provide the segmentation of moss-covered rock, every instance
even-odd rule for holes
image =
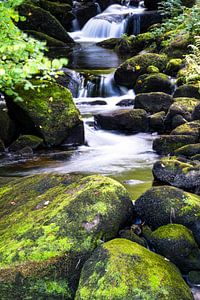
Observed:
[[[176,223],[184,225],[192,231],[195,238],[199,246],[200,244],[200,197],[191,193],[189,193],[177,188],[169,186],[157,186],[159,187],[154,187],[145,192],[142,196],[137,199],[135,203],[135,209],[139,216],[150,226],[154,229],[156,229],[162,225],[166,225],[170,223]]]
[[[190,135],[196,137],[196,141],[197,140],[199,139],[200,131],[200,120],[196,120],[198,121],[188,122],[179,126],[173,130],[172,131],[170,134],[173,135]]]
[[[200,165],[190,161],[178,159],[177,157],[165,157],[155,163],[153,167],[153,174],[155,179],[166,184],[169,184],[195,193],[195,192],[199,190],[200,186]]]
[[[131,216],[133,207],[130,199],[124,187],[112,179],[96,175],[83,178],[69,175],[42,174],[19,179],[0,188],[0,229],[1,233],[0,250],[1,263],[0,276],[0,283],[1,299],[4,300],[17,298],[22,299],[29,299],[34,295],[35,299],[73,299],[72,295],[76,286],[81,267],[90,254],[99,244],[116,236],[118,231]]]
[[[200,269],[200,251],[197,244],[194,239],[192,232],[184,226],[179,224],[169,224],[160,227],[153,232],[151,236],[151,243],[154,248],[156,252],[164,256],[172,262],[177,265],[182,272],[188,272],[192,270],[196,270]]]
[[[184,56],[185,55],[189,53],[189,47],[188,47],[192,42],[192,38],[189,34],[185,34],[181,33],[177,35],[172,39],[170,40],[167,46],[166,47],[166,42],[162,51],[170,57],[173,58],[178,58],[182,59]]]
[[[199,86],[197,85],[192,85],[185,84],[180,86],[176,89],[176,90],[174,94],[174,98],[186,97],[191,98],[195,98],[200,100]]]
[[[192,117],[191,115],[192,120],[200,120],[200,103],[197,103],[197,104],[194,109],[192,113]]]
[[[68,44],[74,44],[74,42],[67,32],[57,19],[49,12],[45,10],[40,7],[25,2],[21,4],[18,8],[20,15],[26,17],[26,21],[20,22],[18,22],[18,26],[23,30],[32,30],[41,32],[48,35],[49,36],[56,39]]]
[[[145,74],[147,69],[149,65],[157,67],[160,71],[164,70],[167,64],[167,58],[165,55],[161,55],[153,53],[144,53],[146,54],[141,54],[133,57],[127,60],[119,66],[115,72],[114,77],[116,83],[131,88],[135,85],[137,79],[140,75]]]
[[[170,107],[168,112],[166,116],[165,123],[166,126],[169,130],[170,131],[176,127],[177,126],[177,122],[174,122],[174,118],[178,115],[182,116],[185,120],[185,122],[187,121],[191,121],[192,117],[192,114],[196,106],[199,102],[199,100],[193,98],[181,97],[179,98],[174,98],[174,102]]]
[[[165,112],[163,111],[156,113],[150,116],[149,119],[149,125],[150,131],[157,132],[160,134],[160,133],[164,133],[165,131],[165,126],[164,122],[165,118]]]
[[[72,12],[72,8],[71,5],[67,4],[68,3],[53,2],[45,0],[41,0],[39,1],[40,7],[49,12],[58,20],[63,27],[67,30],[69,29],[69,25],[75,17]]]
[[[184,156],[190,158],[195,155],[196,155],[200,154],[200,143],[196,143],[198,144],[191,144],[181,147],[176,150],[175,151],[175,155],[180,156]]]
[[[9,150],[12,151],[18,151],[24,148],[25,147],[29,147],[34,150],[38,148],[38,147],[42,145],[43,141],[42,139],[36,136],[30,135],[21,135],[20,137],[9,146]]]
[[[168,111],[169,108],[173,102],[173,100],[172,96],[169,95],[161,92],[154,92],[150,93],[144,93],[138,94],[135,98],[135,103],[134,108],[138,108],[143,109],[150,113],[154,113],[162,111]]]
[[[61,48],[63,47],[67,48],[67,44],[61,41],[41,32],[33,30],[24,30],[24,32],[38,40],[43,41],[45,41],[47,46],[47,47],[51,48],[53,47],[57,48]]]
[[[25,90],[19,86],[17,90],[23,101],[19,102],[15,102],[10,99],[6,101],[11,115],[21,127],[21,131],[26,134],[37,135],[43,138],[46,144],[50,146],[60,144],[74,134],[76,138],[74,143],[80,144],[83,143],[83,124],[80,119],[80,115],[73,101],[72,96],[69,90],[55,83],[46,82],[44,81],[45,86],[43,88],[31,90]],[[76,137],[74,131],[77,127],[77,135]],[[41,82],[33,82],[37,84]]]
[[[109,38],[111,39],[107,39],[97,43],[97,45],[107,49],[113,49],[117,46],[118,42],[122,39],[120,38]]]
[[[178,59],[173,59],[169,60],[169,62],[167,64],[166,69],[166,73],[171,76],[175,76],[179,70],[180,70],[183,65],[183,63],[182,59],[180,59],[176,58]]]
[[[120,300],[124,299],[128,300],[135,299],[161,300],[168,299],[173,295],[173,300],[192,299],[192,295],[188,287],[182,278],[180,273],[176,267],[171,263],[167,261],[162,257],[133,242],[123,239],[115,239],[104,244],[97,249],[85,264],[82,271],[78,289],[76,293],[76,300],[85,299],[83,300],[92,299],[96,300],[105,299],[116,299]]]
[[[18,130],[15,123],[11,120],[7,112],[0,109],[0,138],[4,143],[7,146],[11,144],[17,136],[18,132]]]
[[[183,146],[193,143],[197,142],[197,138],[195,136],[185,135],[162,135],[154,140],[153,143],[153,150],[155,150],[158,154],[167,155],[169,154],[173,154],[175,150]]]
[[[148,116],[145,110],[141,109],[120,109],[122,110],[113,111],[105,113],[98,114],[94,116],[96,124],[101,128],[111,130],[116,130],[132,132],[133,133],[144,132],[148,131]]]
[[[141,93],[160,92],[162,92],[168,94],[172,94],[175,88],[175,87],[173,83],[167,75],[162,73],[154,73],[152,74],[139,76],[137,80],[135,85],[134,90],[136,94]]]
[[[150,65],[147,69],[147,73],[151,74],[154,73],[159,73],[159,69],[157,67],[153,66]]]

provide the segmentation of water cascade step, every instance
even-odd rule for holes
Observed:
[[[140,33],[140,17],[137,17],[137,15],[141,15],[145,10],[144,8],[138,7],[139,8],[123,6],[118,4],[113,4],[108,7],[105,11],[90,19],[84,26],[81,31],[77,31],[70,33],[71,37],[76,41],[88,41],[90,40],[94,42],[96,38],[97,41],[109,38],[115,38],[119,37],[126,32],[129,17],[135,16],[136,24],[136,29],[134,29],[134,33],[136,34]]]

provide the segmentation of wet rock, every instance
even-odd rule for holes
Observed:
[[[27,146],[23,148],[18,151],[17,154],[18,154],[24,158],[32,158],[34,153],[33,152],[32,148],[28,146]]]
[[[154,177],[156,180],[166,184],[169,184],[173,186],[178,187],[191,192],[196,193],[196,191],[199,191],[200,185],[200,165],[193,162],[192,161],[182,160],[176,157],[165,157],[155,163],[152,170]]]
[[[148,129],[148,117],[147,112],[141,109],[133,109],[127,110],[123,109],[121,110],[114,111],[98,114],[94,116],[96,124],[100,127],[104,129],[115,130],[126,131],[134,133],[142,132],[146,132]]]
[[[197,244],[194,239],[192,232],[184,226],[179,224],[169,224],[160,227],[153,232],[151,236],[151,243],[157,253],[165,257],[175,264],[182,272],[186,273],[192,270],[200,270],[200,251]]]
[[[199,285],[200,283],[200,271],[190,271],[188,275],[188,279],[190,284],[193,285]]]
[[[68,44],[74,44],[74,42],[67,32],[57,19],[49,12],[41,8],[41,7],[29,4],[28,1],[20,5],[19,10],[20,15],[26,17],[26,21],[22,21],[18,22],[18,25],[20,29],[25,30],[32,30],[41,32],[48,35],[49,36]]]
[[[144,54],[140,54],[131,58],[127,60],[119,66],[115,72],[114,77],[115,80],[117,84],[129,87],[129,88],[133,88],[136,82],[137,78],[141,75],[146,73],[147,68],[151,65],[156,67],[161,71],[163,71],[166,67],[167,61],[167,57],[164,55],[157,54],[153,53],[146,53]]]
[[[134,100],[132,99],[124,99],[120,101],[115,105],[118,106],[124,107],[129,106],[133,106],[134,104]]]
[[[7,112],[0,109],[0,138],[4,143],[7,146],[9,146],[14,140],[17,136],[18,134],[18,130],[16,125],[13,120],[11,120]]]
[[[156,132],[160,134],[160,133],[164,133],[165,131],[165,127],[164,123],[165,117],[165,112],[163,111],[156,113],[150,116],[149,119],[149,125],[150,131]]]
[[[46,34],[33,30],[24,30],[24,32],[36,39],[41,41],[45,41],[47,46],[50,48],[65,48],[65,50],[66,52],[67,44]]]
[[[179,86],[176,90],[173,97],[175,98],[180,97],[182,97],[195,98],[200,100],[200,96],[198,84],[197,86],[195,85],[191,85],[185,84],[180,86]]]
[[[31,135],[21,135],[20,137],[9,146],[9,151],[17,151],[21,150],[25,147],[29,147],[33,150],[37,149],[38,147],[42,145],[43,141],[40,137],[35,136]]]
[[[175,88],[174,84],[172,82],[169,77],[165,74],[159,73],[154,73],[156,74],[152,74],[139,76],[137,80],[135,85],[134,90],[136,94],[141,93],[160,92],[162,92],[171,95],[173,92]]]
[[[5,151],[5,146],[2,140],[0,138],[0,153]]]
[[[138,214],[144,222],[153,228],[154,230],[163,225],[166,225],[172,223],[182,224],[188,228],[192,231],[196,241],[200,246],[200,197],[194,194],[186,192],[178,188],[170,186],[157,186],[159,187],[154,187],[145,192],[142,196],[137,199],[135,203],[135,209]]]
[[[134,108],[140,108],[145,110],[150,113],[154,113],[162,111],[167,111],[173,102],[173,100],[172,96],[169,95],[161,92],[153,92],[151,93],[143,93],[136,95],[135,99],[135,103]]]
[[[91,106],[96,105],[107,105],[107,102],[103,100],[95,100],[93,101],[86,101],[80,102],[77,104],[82,105],[93,105]]]
[[[90,176],[83,178],[73,175],[40,174],[23,178],[1,187],[1,245],[0,249],[1,260],[0,281],[1,299],[8,299],[20,298],[24,299],[32,298],[34,292],[35,299],[45,299],[49,298],[56,299],[74,299],[73,295],[76,289],[81,269],[84,263],[99,244],[115,237],[119,230],[132,215],[133,206],[127,192],[123,186],[112,179],[97,175]]]
[[[6,100],[9,110],[11,116],[21,128],[21,132],[24,134],[29,134],[42,137],[47,146],[59,145],[69,137],[71,136],[72,129],[79,128],[79,136],[77,136],[77,143],[81,144],[84,142],[83,125],[79,112],[76,108],[69,90],[55,83],[45,82],[44,80],[45,87],[39,89],[25,91],[23,88],[18,87],[18,92],[24,101],[19,102],[15,102],[11,99]]]
[[[145,299],[160,300],[166,298],[166,295],[173,295],[173,300],[187,300],[192,299],[191,291],[182,278],[180,273],[176,267],[171,263],[165,260],[162,256],[158,255],[135,243],[124,239],[115,239],[102,245],[98,248],[84,265],[75,298],[77,300],[82,299],[86,300],[93,299],[110,299],[111,290],[113,299]]]
[[[118,42],[122,39],[120,38],[109,38],[111,39],[107,39],[97,43],[97,45],[107,49],[113,49],[117,46]]]
[[[180,156],[184,156],[190,158],[193,156],[200,154],[200,143],[195,143],[197,144],[190,144],[177,149],[176,151],[175,149],[175,155]]]
[[[154,150],[159,154],[165,155],[172,154],[173,154],[175,150],[183,146],[193,143],[197,142],[197,140],[195,136],[185,135],[162,135],[154,140],[153,143],[153,150]]]
[[[80,27],[81,28],[86,24],[88,20],[97,15],[98,11],[98,7],[97,7],[96,3],[95,3],[91,1],[87,1],[89,2],[81,3],[79,4],[81,5],[77,5],[73,10],[73,12],[77,19]]]
[[[71,91],[73,97],[78,97],[79,91],[79,89],[81,85],[81,81],[80,76],[78,73],[67,68],[62,68],[62,70],[63,74],[57,76],[56,81],[61,85],[67,88]]]

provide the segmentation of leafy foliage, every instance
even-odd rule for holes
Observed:
[[[191,50],[192,48],[192,53],[185,56],[187,57],[185,57],[187,68],[187,72],[186,79],[187,83],[188,83],[198,82],[200,88],[200,36],[196,36],[198,37],[195,37],[195,45],[190,45]]]
[[[15,10],[15,6],[20,4],[23,0],[7,0],[9,1],[0,2],[0,74],[0,90],[4,92],[5,94],[14,96],[18,100],[22,100],[17,94],[14,87],[19,84],[23,84],[25,89],[34,88],[30,80],[33,76],[37,76],[42,79],[52,79],[52,76],[56,75],[58,69],[62,68],[63,64],[67,63],[67,59],[55,59],[51,62],[45,55],[46,47],[44,42],[40,42],[28,36],[18,29],[15,24],[20,20],[23,20]]]

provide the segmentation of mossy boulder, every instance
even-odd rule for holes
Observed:
[[[25,147],[29,147],[33,150],[37,149],[38,147],[42,145],[43,141],[42,139],[36,136],[30,135],[21,135],[20,137],[9,146],[9,150],[12,151],[18,151],[24,148]]]
[[[180,86],[176,89],[176,90],[174,94],[174,98],[186,97],[191,98],[195,98],[200,100],[199,86],[197,85],[185,84]]]
[[[200,197],[194,194],[186,192],[178,188],[170,186],[156,186],[158,187],[153,187],[147,191],[140,197],[136,200],[135,205],[135,209],[138,214],[145,222],[148,225],[154,230],[163,225],[166,225],[172,223],[182,224],[188,228],[192,231],[196,241],[200,246]]]
[[[45,41],[47,46],[47,47],[52,48],[67,48],[67,44],[61,41],[41,32],[33,30],[24,30],[24,32],[36,39],[41,41]]]
[[[175,150],[183,146],[193,143],[197,142],[197,138],[195,136],[185,135],[162,135],[154,140],[153,143],[153,150],[155,150],[158,154],[167,155],[169,154],[173,154]]]
[[[154,73],[152,74],[139,76],[137,80],[135,85],[134,90],[136,94],[141,93],[160,92],[166,93],[171,95],[173,92],[175,88],[174,84],[171,80],[166,74],[160,73]]]
[[[165,157],[155,163],[153,167],[153,174],[155,179],[163,183],[172,185],[194,193],[199,190],[200,186],[200,165],[193,162],[192,161],[182,160],[176,157]]]
[[[166,126],[170,131],[179,125],[181,125],[176,123],[174,119],[174,118],[178,116],[182,116],[185,121],[183,119],[183,123],[187,121],[191,121],[192,117],[192,114],[196,106],[199,102],[199,100],[193,98],[181,97],[179,98],[174,98],[174,102],[170,107],[166,116],[165,122]]]
[[[83,264],[95,248],[104,241],[114,238],[119,230],[132,215],[133,206],[128,194],[124,187],[112,179],[97,175],[81,178],[81,176],[67,175],[43,174],[19,179],[0,188],[0,229],[1,233],[0,250],[1,263],[0,276],[0,283],[1,299],[29,299],[34,295],[35,299],[72,299]]]
[[[153,92],[151,93],[143,93],[136,95],[135,99],[135,103],[134,108],[138,108],[146,110],[149,113],[156,113],[162,111],[167,111],[173,102],[173,100],[172,96],[169,95],[161,92]]]
[[[144,132],[148,131],[148,116],[145,110],[141,109],[120,109],[120,110],[108,112],[95,115],[94,117],[96,125],[100,127],[101,128],[111,130],[116,130],[132,132],[133,133]]]
[[[43,138],[44,142],[49,146],[59,145],[60,144],[71,136],[76,139],[73,143],[82,144],[84,139],[83,128],[83,124],[79,112],[74,104],[72,96],[69,90],[55,83],[45,82],[33,82],[37,84],[43,83],[44,87],[40,87],[40,89],[26,90],[19,86],[17,90],[23,101],[19,102],[16,102],[11,99],[7,100],[9,111],[13,119],[18,123],[21,128],[22,133],[27,134],[35,135]]]
[[[197,142],[198,141],[200,137],[200,120],[196,120],[198,121],[188,122],[179,126],[173,130],[172,130],[170,134],[173,135],[188,135],[196,137]]]
[[[197,103],[197,104],[194,109],[192,113],[192,117],[191,115],[192,120],[200,120],[200,103]]]
[[[149,125],[150,131],[157,132],[160,134],[160,133],[164,133],[165,131],[165,126],[164,122],[165,118],[165,112],[163,111],[156,113],[150,116],[149,117]]]
[[[163,53],[164,53],[169,57],[174,58],[178,58],[182,59],[184,56],[185,55],[189,53],[189,48],[188,46],[192,43],[192,39],[190,35],[188,33],[184,34],[180,33],[182,34],[178,34],[172,39],[171,39],[167,45],[166,47],[164,43]]]
[[[157,54],[153,53],[146,53],[144,54],[140,54],[131,58],[127,60],[119,66],[115,72],[114,77],[115,80],[117,84],[129,87],[129,88],[133,88],[135,84],[137,79],[140,75],[145,74],[147,69],[149,65],[157,67],[160,71],[164,70],[167,64],[167,57],[164,55]]]
[[[169,60],[169,62],[167,64],[166,69],[166,73],[171,76],[176,76],[177,72],[180,70],[183,65],[183,60],[181,59],[176,58],[178,59],[173,59]]]
[[[181,147],[176,150],[175,151],[175,155],[180,156],[184,156],[188,158],[191,158],[192,156],[200,154],[200,143],[195,143],[197,144],[191,144]]]
[[[200,251],[197,244],[194,239],[192,232],[184,226],[179,224],[169,224],[160,227],[153,232],[151,236],[151,245],[154,247],[155,251],[168,259],[176,265],[182,272],[186,273],[192,270],[200,270]]]
[[[32,30],[41,32],[48,35],[49,36],[56,39],[68,44],[74,44],[74,42],[65,29],[55,17],[49,12],[38,6],[33,5],[25,2],[21,4],[18,8],[20,15],[26,17],[26,21],[22,21],[18,23],[19,28],[23,30]]]
[[[66,30],[68,30],[70,29],[69,25],[70,25],[72,21],[75,17],[72,12],[72,6],[66,3],[54,2],[49,1],[45,0],[40,0],[39,5],[40,3],[40,7],[49,12],[55,17]]]
[[[13,120],[11,120],[7,112],[0,109],[0,139],[3,141],[6,146],[9,146],[14,140],[17,137],[18,131],[17,127]]]
[[[98,248],[84,265],[82,271],[78,289],[76,293],[75,300],[88,299],[100,300],[101,299],[116,299],[120,300],[145,299],[158,300],[169,299],[173,295],[174,300],[188,300],[193,298],[189,288],[182,278],[180,273],[176,267],[171,263],[165,260],[162,256],[158,255],[135,243],[124,239],[115,239],[102,245]]]

